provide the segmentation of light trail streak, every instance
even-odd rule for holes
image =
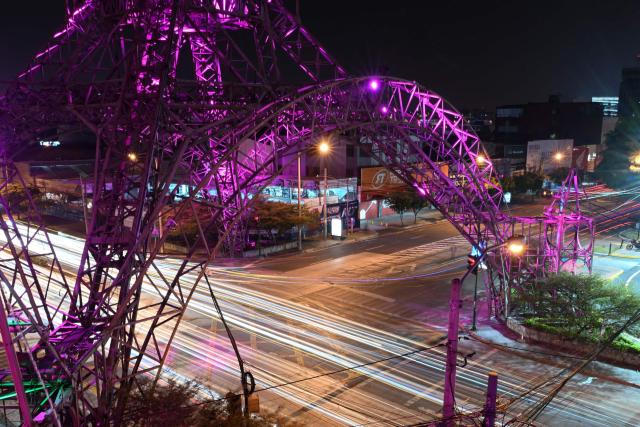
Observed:
[[[300,378],[310,377],[322,372],[290,361],[283,355],[292,350],[301,351],[307,359],[326,365],[346,368],[424,346],[423,342],[386,331],[364,323],[252,289],[247,282],[256,283],[250,276],[237,276],[234,271],[216,268],[212,283],[228,322],[234,330],[257,335],[262,341],[261,346],[278,351],[257,351],[241,342],[240,348],[261,387],[268,387]],[[410,364],[391,366],[386,363],[378,369],[370,367],[355,369],[354,373],[396,391],[387,395],[373,394],[359,388],[344,389],[344,383],[337,378],[325,377],[312,380],[304,387],[290,386],[271,389],[264,399],[283,399],[290,405],[312,408],[314,415],[322,416],[325,422],[354,425],[386,417],[400,410],[419,420],[425,414],[415,409],[402,407],[387,397],[400,392],[426,400],[436,409],[441,403],[441,386],[444,367],[442,351],[432,351],[419,357],[405,358]],[[228,349],[225,339],[185,319],[177,333],[166,369],[185,378],[196,377],[204,371],[212,373],[206,385],[222,391],[238,386],[239,373],[235,356]],[[472,406],[480,405],[488,371],[493,368],[471,360],[469,366],[458,371],[458,400]],[[56,252],[66,266],[76,267],[83,244],[81,239],[52,234]],[[208,290],[202,284],[196,290],[188,311],[188,318],[218,320],[217,315],[212,308]],[[532,381],[523,380],[516,372],[503,372],[500,384],[505,396],[515,396]],[[156,262],[162,273],[170,277],[178,268],[179,260],[163,259]],[[553,409],[565,413],[567,417],[592,421],[593,415],[587,411],[570,410],[556,405]],[[318,394],[325,395],[340,389],[345,397],[334,401],[318,400]],[[623,426],[626,420],[606,406],[609,420]],[[152,298],[156,291],[146,280],[143,284],[143,298]],[[161,329],[157,334],[166,344],[169,338],[169,330]],[[225,280],[222,271],[228,276],[244,278],[246,283]],[[600,406],[584,399],[579,403],[604,410],[606,405]],[[363,409],[363,413],[350,412],[346,404]],[[150,271],[150,280],[159,280],[159,274]],[[155,361],[144,359],[145,366],[151,366]],[[147,333],[140,323],[139,334]],[[534,394],[525,402],[542,395]],[[185,280],[196,279],[192,273]]]

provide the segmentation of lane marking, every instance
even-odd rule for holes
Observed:
[[[640,269],[634,273],[629,277],[625,283],[625,287],[629,287],[628,286],[633,279],[639,274],[640,274]]]
[[[351,292],[368,296],[374,298],[375,298],[388,302],[393,302],[397,301],[393,298],[391,298],[379,295],[371,292],[358,290],[348,287],[350,288],[344,288],[347,289]]]

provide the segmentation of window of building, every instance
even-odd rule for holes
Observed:
[[[523,114],[524,109],[522,108],[514,107],[516,108],[511,107],[513,108],[498,108],[496,111],[496,115],[497,117],[506,118],[517,118],[522,116]]]

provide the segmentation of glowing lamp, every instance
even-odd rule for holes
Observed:
[[[387,114],[388,110],[389,109],[385,106],[382,106],[380,110],[382,114]]]
[[[507,245],[507,248],[511,255],[521,255],[524,251],[524,244],[520,242],[512,242]]]
[[[635,156],[634,155],[632,162],[637,165],[640,165],[640,154],[639,154]]]
[[[380,85],[380,84],[379,80],[375,79],[371,79],[369,82],[369,89],[373,91],[377,91],[379,89]]]
[[[128,159],[132,162],[136,162],[137,161],[137,157],[136,153],[132,152],[129,152],[127,155]]]
[[[562,160],[563,158],[563,154],[560,152],[558,152],[554,154],[554,159],[558,161]]]
[[[328,142],[326,141],[321,141],[319,145],[318,146],[318,150],[320,154],[325,155],[329,153],[331,148]]]
[[[487,160],[485,156],[483,155],[478,155],[476,158],[476,164],[479,165],[483,165],[485,164]]]

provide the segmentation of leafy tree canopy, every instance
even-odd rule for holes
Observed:
[[[272,202],[261,199],[255,202],[251,210],[250,221],[250,226],[264,230],[275,230],[277,235],[281,235],[295,226],[306,226],[310,228],[317,227],[319,223],[319,214],[303,206],[301,215],[299,215],[297,205],[293,204],[278,202]]]
[[[591,337],[615,330],[623,325],[640,307],[640,298],[630,289],[622,285],[613,284],[598,275],[576,275],[565,273],[561,273],[536,282],[529,288],[518,292],[514,300],[518,312],[525,317],[536,317],[542,319],[548,324],[556,325],[576,336]],[[636,324],[630,328],[629,332],[637,335],[640,331],[640,325]]]
[[[425,207],[429,206],[429,202],[425,198],[420,196],[416,191],[407,191],[403,192],[395,192],[390,194],[385,200],[393,210],[400,214],[401,218],[401,223],[403,223],[402,215],[408,211],[412,211],[414,215],[414,223],[416,222],[418,213]]]
[[[607,149],[603,154],[602,160],[596,169],[596,176],[612,188],[620,188],[640,181],[640,175],[636,172],[629,171],[630,159],[635,155],[640,154],[640,120],[636,118],[627,118],[625,119],[620,119],[615,129],[607,135],[606,140]]]
[[[516,193],[524,193],[528,191],[536,191],[540,190],[544,181],[544,177],[540,173],[528,171],[523,174],[505,178],[502,182],[502,187],[504,191],[508,191]]]

